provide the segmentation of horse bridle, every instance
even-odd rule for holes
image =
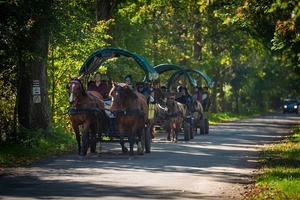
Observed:
[[[79,81],[75,79],[73,80],[71,80],[70,83],[71,83],[72,91],[70,92],[69,93],[69,102],[70,104],[74,104],[75,100],[73,100],[73,95],[77,97],[80,96],[78,95],[84,91],[80,82],[81,81]],[[75,83],[79,84],[79,91],[76,93],[73,92],[73,89],[74,89]]]
[[[133,108],[136,103],[137,105],[137,101],[135,98],[134,100],[129,108],[125,110],[123,109],[119,109],[120,103],[121,102],[117,102],[112,99],[112,103],[113,102],[117,104],[117,109],[113,112],[115,116],[120,115],[135,115],[137,114],[143,116],[144,114],[145,113],[139,111],[141,110],[137,108],[135,109]],[[121,97],[124,93],[124,88],[121,86],[119,85],[115,87],[112,92],[115,91],[119,92],[121,95]]]
[[[124,94],[124,90],[122,86],[118,85],[119,86],[114,86],[116,87],[112,90],[111,94],[115,91],[120,93],[121,95]],[[115,102],[112,98],[112,102],[114,102],[115,104]],[[119,105],[119,104],[120,103],[116,104]]]

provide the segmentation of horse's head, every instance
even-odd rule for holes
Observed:
[[[187,105],[186,109],[187,108],[186,110],[190,116],[191,114],[192,116],[201,114],[203,111],[203,109],[201,103],[197,100],[193,99],[189,101],[187,101],[186,107]]]
[[[157,102],[161,101],[165,99],[165,93],[159,88],[155,88],[153,92],[154,98]]]
[[[175,97],[173,96],[169,96],[171,97],[167,97],[166,105],[167,109],[167,113],[172,113],[174,109],[176,101],[175,103]]]
[[[188,111],[191,111],[196,109],[198,105],[196,100],[195,100],[192,98],[188,98],[187,102],[186,103],[186,107]]]
[[[113,86],[109,94],[112,98],[111,111],[116,111],[114,110],[128,108],[132,105],[133,98],[137,98],[137,96],[131,87],[123,83],[119,83],[113,82]]]
[[[85,95],[85,91],[83,85],[81,81],[82,76],[81,76],[78,78],[74,77],[76,78],[69,77],[69,83],[67,85],[67,89],[69,93],[69,102],[70,104],[74,104],[74,103],[78,102],[78,99],[80,95]]]

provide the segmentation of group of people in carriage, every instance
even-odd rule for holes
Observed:
[[[194,91],[192,95],[190,95],[187,88],[181,85],[176,88],[176,92],[171,92],[163,91],[167,94],[165,98],[166,103],[165,107],[169,106],[168,110],[174,110],[169,112],[174,114],[164,114],[165,122],[163,124],[164,128],[168,133],[167,140],[177,141],[178,133],[183,127],[184,129],[185,140],[193,139],[195,134],[197,133],[197,127],[200,127],[200,133],[203,134],[203,127],[202,123],[207,117],[207,112],[209,108],[210,104],[210,100],[208,94],[208,87],[194,87]],[[160,109],[156,109],[158,110],[157,118],[161,119],[162,114],[158,114],[164,112],[163,106],[164,108],[164,103],[160,98],[160,102],[158,102]],[[170,135],[175,132],[176,132],[174,140]],[[153,128],[153,135],[157,134],[156,133],[155,128]],[[160,89],[162,92],[164,88],[161,87]],[[182,106],[184,107],[184,111],[179,111],[182,110]],[[179,121],[183,121],[183,124],[179,123]],[[168,123],[172,121],[171,125]]]
[[[177,101],[185,105],[187,105],[188,101],[195,100],[196,100],[200,102],[202,106],[204,111],[208,111],[210,104],[210,99],[208,93],[208,87],[204,87],[198,86],[200,87],[194,87],[194,90],[192,95],[190,95],[187,88],[181,85],[180,84],[177,88],[177,92],[181,95],[174,99]],[[108,97],[108,88],[109,86],[107,81],[102,80],[102,76],[100,72],[96,72],[95,76],[94,77],[94,81],[90,81],[88,85],[88,90],[93,91],[99,92],[103,97],[104,99]],[[134,91],[138,92],[143,94],[147,100],[149,99],[151,95],[151,91],[149,87],[143,82],[137,82],[134,87],[134,85],[132,81],[132,76],[128,74],[125,78],[125,83],[130,86],[131,86]],[[164,90],[165,86],[162,86],[161,89]]]
[[[194,87],[194,91],[192,95],[189,94],[187,88],[180,85],[177,88],[177,92],[182,94],[180,95],[182,96],[177,97],[175,100],[181,103],[186,105],[188,102],[189,101],[196,100],[200,102],[202,106],[204,111],[208,111],[208,110],[210,106],[210,100],[208,92],[208,87],[206,86],[202,88],[201,86],[197,87],[198,86]]]
[[[149,134],[144,134],[151,131],[144,131],[149,129],[151,120],[155,119],[154,114],[150,116],[150,110],[156,112],[156,110],[149,108],[154,105],[157,109],[158,102],[165,103],[163,110],[165,118],[174,116],[178,114],[169,112],[174,104],[175,98],[171,99],[167,92],[168,100],[155,99],[154,92],[161,88],[153,86],[150,90],[149,83],[158,79],[160,74],[171,69],[178,69],[176,76],[184,72],[191,72],[199,74],[207,81],[209,86],[212,87],[213,83],[207,75],[198,70],[186,69],[184,70],[180,67],[168,64],[160,65],[154,67],[143,57],[138,54],[130,52],[124,49],[109,47],[104,47],[92,53],[86,60],[79,70],[80,78],[71,78],[68,84],[69,100],[70,105],[68,109],[68,113],[71,119],[73,128],[76,134],[76,138],[80,155],[85,155],[87,150],[87,144],[90,132],[88,130],[92,123],[98,122],[96,127],[99,134],[106,132],[107,124],[111,130],[111,124],[104,121],[108,118],[110,123],[113,118],[117,123],[117,127],[123,152],[125,151],[123,137],[125,132],[130,142],[130,155],[132,155],[133,138],[135,134],[142,143],[143,148],[146,152],[150,152],[150,144],[148,139],[141,139],[141,137],[149,137]],[[133,58],[145,73],[144,81],[138,82],[134,85],[131,75],[126,76],[123,83],[112,82],[111,84],[107,81],[102,79],[101,73],[96,71],[102,63],[109,59],[121,56]],[[177,96],[176,102],[185,104],[188,102],[186,98],[188,94],[187,88],[182,89],[183,94]],[[88,83],[87,89],[84,88],[81,80],[88,75],[95,72],[94,80]],[[80,134],[78,130],[78,126],[83,126],[83,132]],[[82,138],[82,149],[79,139]],[[202,103],[204,104],[204,92],[202,95],[203,99]],[[188,75],[190,83],[193,80]],[[100,133],[99,128],[103,129]],[[181,114],[186,111],[180,111]],[[82,118],[82,121],[76,119]],[[173,127],[170,123],[169,127]]]
[[[102,133],[104,133],[112,139],[112,137],[119,137],[123,152],[126,153],[127,149],[124,145],[124,136],[127,136],[130,143],[130,156],[133,156],[133,146],[136,135],[141,143],[139,146],[139,153],[141,154],[150,152],[150,144],[148,139],[142,137],[146,134],[145,130],[148,119],[148,113],[147,98],[150,94],[146,88],[142,88],[141,86],[145,87],[145,84],[139,83],[136,86],[138,90],[133,86],[131,76],[125,77],[125,83],[118,83],[114,82],[110,86],[107,81],[103,81],[102,78],[101,73],[97,72],[94,77],[94,80],[89,82],[86,90],[81,81],[83,76],[76,78],[70,78],[70,82],[66,85],[69,92],[69,99],[70,107],[67,109],[74,129],[76,134],[76,139],[78,143],[78,147],[79,155],[84,156],[87,154],[87,150],[90,146],[91,153],[96,153],[96,143],[102,141]],[[117,128],[117,134],[111,132],[111,128]],[[80,137],[79,128],[82,124],[83,131]],[[108,101],[110,101],[109,107],[106,107]],[[111,125],[116,122],[116,127]],[[80,138],[82,138],[82,143],[80,143]],[[107,112],[111,113],[108,116]]]
[[[137,94],[140,94],[145,97],[145,99],[148,105],[147,108],[147,117],[148,119],[149,104],[155,105],[154,95],[153,92],[155,89],[150,90],[146,83],[142,82],[138,82],[134,85],[132,81],[132,75],[127,75],[124,80],[124,85],[129,86],[130,90]],[[87,91],[91,91],[99,93],[103,98],[103,102],[111,96],[111,90],[109,93],[110,87],[108,81],[102,80],[102,76],[100,72],[96,72],[94,77],[94,81],[89,81]],[[203,104],[205,103],[207,98],[209,100],[207,93],[207,88],[205,87],[200,91],[198,87],[197,96],[196,93],[196,89],[192,96],[188,94],[188,91],[186,87],[179,86],[177,91],[180,95],[174,100],[186,106],[188,102],[192,99],[197,100],[201,98]],[[184,112],[182,107],[176,108],[181,110],[181,121],[177,122],[173,121],[167,126],[166,130],[169,134],[168,139],[170,139],[170,133],[172,133],[172,127],[171,123],[178,123],[176,125],[181,128],[181,125],[178,124],[183,124],[183,119],[185,115],[185,110]],[[102,116],[102,132],[109,132],[111,128],[110,120]],[[90,128],[91,134],[97,131],[99,127],[99,124],[91,123]],[[173,115],[172,113],[165,113],[165,117],[167,118]],[[173,137],[177,137],[174,139],[177,143],[178,132],[178,128],[176,133]],[[165,109],[172,110],[168,106],[168,102],[166,102]],[[118,113],[120,115],[115,118],[123,118],[122,114]],[[86,149],[80,153],[84,156]],[[120,129],[120,122],[119,121],[118,125]],[[111,88],[116,87],[116,85],[111,87]],[[96,140],[101,140],[101,137]],[[120,91],[115,90],[119,93]],[[141,109],[144,107],[142,105]],[[143,127],[142,125],[139,129]],[[105,110],[105,107],[102,109]],[[95,151],[95,148],[92,150]]]

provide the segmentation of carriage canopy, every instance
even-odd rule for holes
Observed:
[[[179,76],[184,75],[188,78],[189,81],[192,86],[197,86],[197,82],[196,81],[190,74],[191,73],[195,73],[203,77],[207,84],[209,88],[213,88],[214,84],[214,83],[207,74],[199,70],[186,68],[181,67],[176,65],[170,64],[161,64],[156,66],[153,68],[157,71],[158,75],[171,70],[176,70],[169,79],[168,82],[168,86],[167,86],[169,89],[174,82]]]
[[[100,49],[93,53],[89,56],[81,67],[79,71],[79,75],[85,74],[89,74],[94,72],[99,69],[102,63],[109,59],[116,58],[122,56],[128,57],[134,59],[139,66],[144,70],[145,74],[146,81],[150,82],[156,79],[160,76],[159,75],[153,67],[145,58],[138,54],[130,52],[124,49],[118,48],[106,47]]]

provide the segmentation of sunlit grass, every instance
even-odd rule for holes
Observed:
[[[256,184],[249,195],[248,195],[247,199],[275,199],[273,200],[282,199],[300,199],[300,135],[300,128],[296,128],[293,135],[286,138],[278,144],[273,144],[266,148],[263,152],[262,156],[260,160],[261,170],[262,174],[258,175],[255,179]]]
[[[220,122],[234,121],[236,120],[248,118],[254,116],[258,115],[256,114],[236,114],[228,112],[223,112],[225,113],[214,113],[210,114],[208,118],[209,118],[210,125],[211,124],[212,124]]]

